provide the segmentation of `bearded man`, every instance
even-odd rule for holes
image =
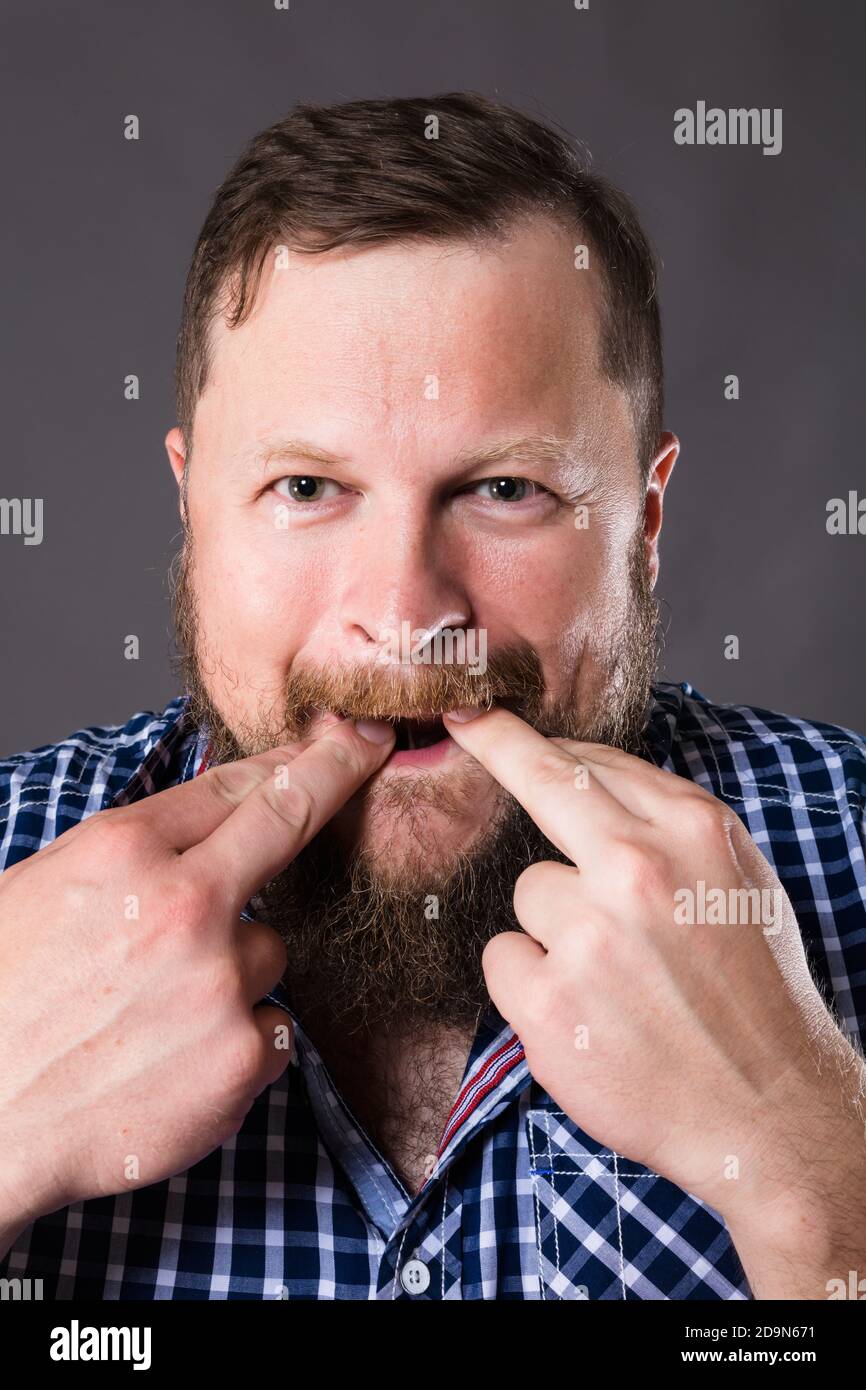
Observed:
[[[299,108],[254,139],[218,191],[192,259],[178,344],[177,422],[165,439],[184,527],[173,592],[183,691],[167,708],[4,760],[0,943],[6,1083],[0,1101],[0,1224],[5,1274],[39,1276],[57,1298],[567,1299],[822,1298],[847,1270],[866,1267],[863,1092],[866,744],[857,733],[749,707],[713,705],[689,684],[659,682],[656,585],[663,500],[680,445],[665,428],[656,262],[632,204],[556,131],[494,100],[460,95]]]

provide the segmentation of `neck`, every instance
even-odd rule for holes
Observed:
[[[464,1075],[476,1028],[399,1016],[373,1024],[359,1024],[357,1019],[335,1018],[323,999],[313,1002],[303,997],[304,991],[290,981],[286,986],[299,1020],[318,1050],[338,1090],[377,1148],[388,1160],[409,1191],[417,1191],[429,1175],[441,1136]]]

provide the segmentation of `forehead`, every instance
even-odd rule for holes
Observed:
[[[601,291],[598,271],[574,267],[576,234],[544,217],[520,220],[502,237],[480,241],[410,241],[306,255],[277,247],[267,258],[250,317],[232,330],[218,316],[211,327],[212,371],[196,412],[196,433],[236,451],[285,428],[313,435],[323,448],[356,451],[360,441],[428,447],[432,434],[444,448],[467,444],[512,427],[580,434],[623,406],[597,370]]]

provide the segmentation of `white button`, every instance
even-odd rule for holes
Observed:
[[[401,1282],[405,1291],[413,1296],[425,1292],[430,1283],[430,1275],[428,1267],[421,1260],[413,1259],[405,1264],[401,1273]]]

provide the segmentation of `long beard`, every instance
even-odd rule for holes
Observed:
[[[495,812],[482,834],[446,860],[437,850],[428,821],[429,811],[456,815],[485,774],[472,762],[454,772],[385,779],[367,800],[367,817],[399,817],[416,849],[402,854],[399,866],[389,865],[359,843],[349,848],[328,824],[253,900],[255,914],[278,931],[288,946],[289,965],[283,982],[300,1017],[326,1018],[343,1036],[394,1027],[418,1033],[434,1027],[472,1030],[489,1000],[481,963],[484,946],[498,932],[521,929],[513,910],[513,884],[525,867],[542,860],[569,861],[542,833],[522,806],[500,787]],[[612,644],[591,713],[582,716],[572,704],[545,702],[541,666],[533,650],[522,647],[491,655],[485,675],[432,667],[415,668],[410,682],[383,669],[373,679],[348,671],[289,673],[280,709],[263,709],[257,721],[228,724],[213,704],[202,672],[190,536],[186,538],[172,590],[180,667],[194,720],[210,737],[211,763],[247,756],[302,733],[313,704],[375,718],[385,710],[407,717],[460,704],[504,703],[546,736],[604,743],[634,753],[642,752],[648,700],[658,658],[658,607],[648,578],[641,530],[636,531],[629,551],[629,610]]]

